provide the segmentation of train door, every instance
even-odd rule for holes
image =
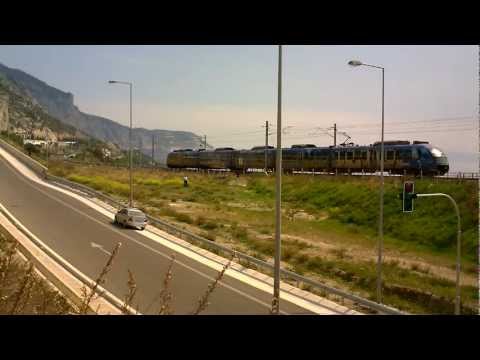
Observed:
[[[351,169],[354,168],[354,160],[353,156],[354,154],[354,150],[352,149],[347,149],[346,151],[345,166],[345,170],[349,172],[350,172]]]
[[[364,149],[360,149],[361,157],[361,170],[363,171],[367,169],[368,169],[368,158],[367,160],[368,153],[367,149],[363,148]]]
[[[395,169],[395,150],[391,148],[385,148],[384,166],[384,170],[387,171],[391,171]]]
[[[318,150],[316,149],[311,149],[305,148],[301,153],[301,168],[305,171],[309,171],[316,168],[315,160],[317,156]]]
[[[380,168],[380,147],[378,146],[374,146],[376,147],[370,148],[369,152],[370,158],[369,164],[370,172],[374,172],[379,170]]]
[[[337,168],[340,172],[344,172],[346,167],[346,151],[343,149],[342,149],[338,151],[338,157]]]
[[[362,165],[361,150],[357,148],[355,149],[353,149],[353,160],[352,169],[359,170],[362,168]]]
[[[397,163],[398,173],[402,173],[409,170],[411,159],[412,161],[412,148],[410,147],[401,147],[403,148],[399,148],[396,155],[397,155]]]
[[[432,156],[428,150],[424,147],[420,146],[422,147],[418,147],[418,151],[420,160],[420,163],[423,174],[427,174],[433,170],[435,165]]]

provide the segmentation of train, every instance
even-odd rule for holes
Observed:
[[[285,172],[302,171],[308,171],[332,173],[372,173],[380,170],[381,141],[373,144],[361,146],[351,143],[338,146],[318,147],[313,144],[303,144],[293,145],[289,148],[282,148],[282,167]],[[219,169],[228,170],[238,173],[246,172],[255,169],[259,169],[267,171],[275,170],[276,162],[276,149],[271,146],[256,146],[249,150],[239,150],[229,147],[217,148],[212,150],[198,149],[180,149],[170,152],[167,156],[167,167],[174,169]],[[448,158],[443,151],[425,141],[412,141],[396,140],[394,141],[384,141],[384,171],[393,174],[425,175],[426,176],[443,175],[449,171],[449,165]]]

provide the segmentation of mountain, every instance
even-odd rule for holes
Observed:
[[[9,131],[10,133],[27,134],[30,138],[43,139],[48,135],[49,140],[59,140],[74,139],[88,140],[89,136],[73,127],[62,122],[47,113],[31,98],[24,93],[17,87],[5,79],[0,72],[0,131]]]
[[[122,149],[129,149],[129,128],[109,119],[85,113],[81,111],[75,106],[73,94],[59,90],[32,76],[20,70],[10,68],[0,63],[0,74],[17,88],[25,95],[29,97],[49,114],[65,124],[72,126],[82,132],[99,140],[116,145]],[[152,137],[155,143],[154,148],[155,160],[161,163],[166,163],[166,154],[174,148],[197,148],[201,142],[201,137],[190,132],[163,130],[151,130],[135,127],[132,131],[132,142],[134,147],[140,148],[145,155],[152,155]],[[0,117],[2,109],[0,106]]]

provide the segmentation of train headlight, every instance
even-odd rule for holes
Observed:
[[[432,155],[435,157],[442,157],[443,155],[443,154],[439,149],[433,148],[431,151]]]

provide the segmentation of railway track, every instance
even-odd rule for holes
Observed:
[[[154,166],[148,165],[134,165],[134,169],[155,169],[173,172],[190,172],[212,174],[235,173],[227,169],[208,169],[186,168],[169,168],[164,165],[158,165]],[[370,177],[376,177],[380,175],[379,173],[368,173],[354,172],[349,174],[347,173],[300,171],[294,171],[287,174],[290,175],[300,175],[323,176],[347,176]],[[480,173],[470,172],[452,172],[439,176],[434,176],[434,178],[444,180],[463,180],[478,181],[480,177]],[[128,166],[123,166],[104,163],[88,163],[77,161],[67,161],[69,160],[63,162],[79,165],[96,166],[111,166],[117,168],[128,168]],[[248,175],[254,173],[265,173],[263,169],[248,169],[245,173],[241,173],[241,175]],[[383,177],[404,177],[404,175],[398,174],[392,174],[385,172]],[[267,174],[272,175],[275,173],[270,171]],[[418,176],[418,178],[426,177],[428,176]]]

